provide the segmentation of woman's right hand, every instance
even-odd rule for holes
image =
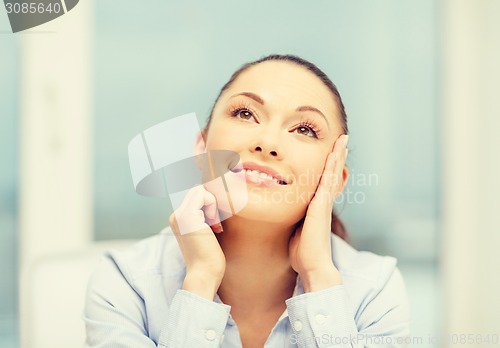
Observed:
[[[212,301],[225,273],[226,262],[224,254],[214,233],[222,232],[215,196],[206,190],[202,184],[190,190],[179,208],[172,213],[169,219],[170,226],[175,235],[186,262],[186,275],[183,285],[183,289],[204,297]]]

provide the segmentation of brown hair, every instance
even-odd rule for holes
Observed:
[[[211,123],[213,111],[217,102],[226,89],[228,89],[241,73],[253,66],[266,61],[280,61],[289,62],[305,68],[311,72],[320,79],[323,83],[332,93],[340,112],[340,120],[342,128],[344,134],[348,134],[347,117],[343,103],[337,88],[325,73],[312,63],[304,59],[294,55],[284,55],[272,54],[251,62],[242,65],[239,69],[234,72],[228,81],[221,89],[213,105],[204,130],[207,132]],[[331,231],[347,242],[351,241],[344,225],[333,209],[332,214]]]

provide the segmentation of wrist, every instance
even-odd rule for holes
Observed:
[[[305,293],[310,292],[318,291],[339,285],[343,284],[342,277],[339,271],[333,266],[325,270],[309,272],[303,276],[301,276],[304,289]]]
[[[209,300],[212,302],[221,283],[222,279],[200,272],[188,272],[184,280],[183,284],[182,289],[193,293]]]

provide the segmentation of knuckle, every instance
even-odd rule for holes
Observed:
[[[171,214],[169,218],[169,223],[171,226],[175,224],[176,220],[175,216],[175,212]]]

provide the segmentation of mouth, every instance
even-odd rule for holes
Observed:
[[[238,173],[242,172],[245,175],[255,179],[272,181],[273,182],[280,185],[287,185],[290,183],[284,179],[278,172],[273,169],[269,167],[261,166],[255,163],[251,162],[244,162],[243,164],[239,164],[230,170],[234,173]]]

